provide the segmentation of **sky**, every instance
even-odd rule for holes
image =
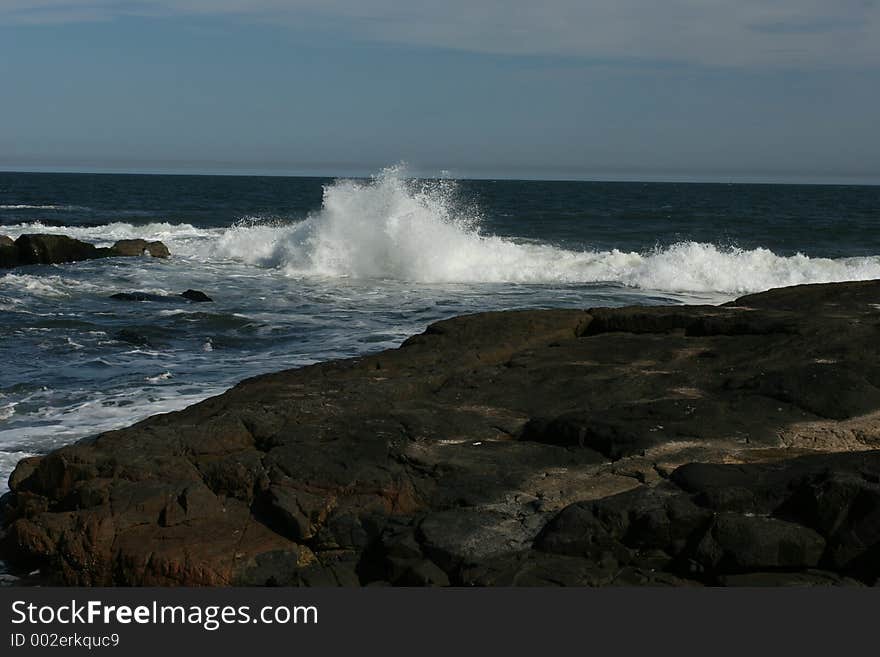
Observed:
[[[880,183],[880,0],[443,0],[285,0],[0,0],[0,169],[362,175],[404,161],[416,174],[476,177]]]

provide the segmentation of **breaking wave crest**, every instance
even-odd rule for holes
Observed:
[[[40,204],[0,204],[0,210],[63,210],[67,211],[82,210],[89,210],[90,208],[84,206],[72,205]]]
[[[325,188],[322,210],[301,223],[285,226],[243,224],[225,231],[215,246],[215,254],[265,267],[277,267],[290,276],[311,276],[390,279],[426,283],[588,283],[611,282],[639,288],[664,291],[742,293],[801,283],[855,280],[880,277],[880,256],[836,259],[812,258],[804,255],[780,256],[763,247],[751,250],[720,247],[709,243],[683,242],[646,252],[600,251],[576,251],[482,234],[477,210],[457,206],[454,183],[448,181],[420,182],[408,180],[394,167],[368,181],[339,180]]]
[[[797,284],[880,278],[880,256],[829,259],[803,255],[781,256],[765,248],[744,249],[700,242],[682,242],[641,252],[612,250],[576,250],[482,233],[480,210],[462,204],[454,181],[421,181],[408,179],[400,168],[389,168],[369,180],[338,180],[325,187],[321,210],[296,223],[262,222],[251,217],[230,228],[197,228],[188,224],[157,223],[142,225],[117,223],[96,227],[46,227],[45,232],[60,232],[99,243],[133,237],[164,240],[174,256],[215,263],[234,261],[299,277],[393,280],[427,284],[458,283],[503,283],[546,284],[613,283],[641,289],[671,292],[740,294]],[[25,232],[42,232],[39,223],[3,228],[11,236]]]

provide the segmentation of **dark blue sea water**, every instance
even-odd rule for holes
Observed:
[[[113,259],[0,272],[0,477],[4,479],[19,458],[217,394],[241,379],[259,373],[391,347],[436,319],[488,309],[724,301],[744,293],[797,283],[880,278],[880,187],[494,181],[409,180],[399,169],[389,169],[366,181],[307,178],[0,173],[0,235],[53,231],[104,245],[128,236],[164,240],[173,254],[169,261],[147,258]],[[178,293],[188,288],[203,290],[216,300],[211,304],[121,302],[108,298],[117,291]]]

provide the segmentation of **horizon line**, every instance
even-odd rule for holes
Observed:
[[[484,174],[462,168],[459,172],[438,166],[439,173],[432,174],[415,169],[409,177],[420,179],[444,179],[486,181],[535,182],[632,183],[667,184],[719,184],[825,186],[850,186],[867,187],[880,186],[880,176],[849,175],[827,176],[770,173],[762,174],[683,174],[637,172],[639,173],[586,173],[581,176],[559,172],[559,176],[536,174],[523,176],[512,173]],[[321,167],[284,170],[263,170],[251,168],[233,169],[157,168],[68,167],[58,166],[16,168],[0,165],[0,174],[173,176],[184,177],[274,177],[278,178],[369,179],[386,167],[381,167],[367,171],[366,167],[333,167],[337,170],[334,174]]]

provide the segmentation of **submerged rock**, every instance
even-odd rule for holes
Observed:
[[[170,255],[166,246],[161,241],[148,242],[144,240],[120,240],[111,247],[97,247],[92,244],[61,235],[51,234],[26,234],[19,236],[12,244],[8,243],[9,238],[0,242],[0,267],[4,268],[40,264],[57,264],[109,257],[142,255],[147,254],[165,259]]]
[[[200,291],[188,289],[179,295],[193,302],[213,302],[213,299],[204,293]]]
[[[179,300],[175,297],[170,295],[165,295],[142,292],[121,292],[110,295],[110,298],[115,300],[122,301],[149,302],[170,302]]]
[[[144,346],[149,347],[153,346],[151,339],[146,335],[130,329],[122,329],[114,334],[114,339],[118,341],[123,342],[137,346]]]
[[[4,525],[0,557],[23,569],[41,568],[55,583],[93,585],[349,585],[383,583],[406,585],[871,585],[880,574],[880,280],[772,290],[717,307],[636,308],[485,313],[440,321],[395,350],[247,379],[221,396],[21,462],[10,479],[11,492],[0,501]]]

